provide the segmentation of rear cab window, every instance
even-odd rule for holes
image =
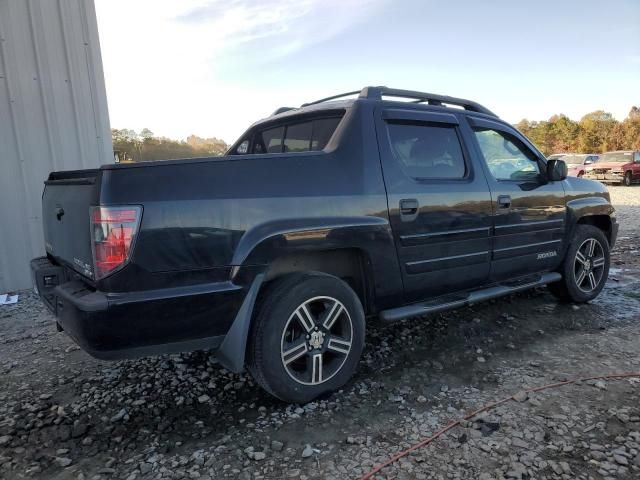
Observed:
[[[287,124],[260,129],[259,127],[242,140],[230,154],[242,155],[249,154],[282,153],[299,153],[313,151],[322,151],[327,146],[343,116],[342,112],[333,116],[325,116],[317,118],[291,119]]]

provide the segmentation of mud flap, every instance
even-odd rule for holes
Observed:
[[[253,311],[257,295],[264,278],[264,274],[258,274],[254,280],[222,344],[216,353],[216,357],[222,366],[235,373],[239,373],[243,371],[244,367],[245,356],[247,340]]]

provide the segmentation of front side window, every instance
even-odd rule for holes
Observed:
[[[508,133],[486,128],[475,128],[474,132],[485,161],[492,176],[497,180],[514,180],[518,181],[537,180],[540,174],[540,169],[536,156],[516,137]]]
[[[404,172],[409,176],[415,179],[460,179],[466,176],[466,167],[459,138],[455,126],[442,124],[411,124],[399,122],[388,124],[388,134],[392,152]]]
[[[634,158],[635,158],[635,162],[640,162],[640,152],[636,152]]]

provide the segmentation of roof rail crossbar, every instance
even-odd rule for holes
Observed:
[[[360,90],[356,91],[352,91],[324,98],[312,102],[304,103],[301,107],[309,106],[357,94],[359,98],[378,100],[382,100],[382,96],[412,99],[412,103],[422,103],[426,102],[430,105],[441,106],[444,104],[456,105],[470,111],[481,113],[497,118],[497,115],[479,103],[460,98],[422,92],[407,90],[389,88],[384,86],[367,86]],[[275,111],[272,115],[276,115],[292,109],[287,107],[281,107]]]
[[[294,107],[280,107],[274,111],[271,115],[272,116],[278,115],[278,114],[286,112],[292,110],[294,110]]]
[[[318,100],[311,102],[305,103],[300,107],[304,107],[321,103],[328,101],[334,100],[340,98],[353,95],[360,94],[362,90],[356,90],[358,91],[353,91],[340,94],[328,97]]]
[[[414,103],[419,103],[426,102],[430,105],[437,105],[448,104],[460,106],[467,110],[485,114],[495,117],[498,116],[479,103],[464,99],[441,95],[415,91],[389,88],[382,86],[376,87],[366,87],[361,90],[359,97],[368,99],[381,100],[383,96],[392,97],[396,97],[414,99]]]

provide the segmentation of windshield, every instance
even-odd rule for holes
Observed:
[[[586,155],[566,155],[562,157],[563,161],[568,164],[583,164],[585,159]]]
[[[632,152],[611,152],[601,155],[599,161],[604,162],[631,162],[633,159]]]

